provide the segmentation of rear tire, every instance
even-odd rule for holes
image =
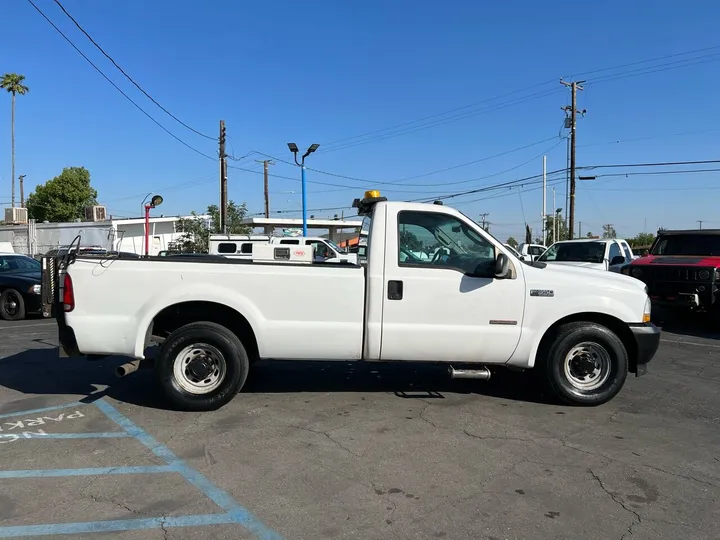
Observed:
[[[607,327],[591,322],[573,322],[561,326],[552,342],[548,345],[542,368],[548,384],[554,393],[565,403],[582,406],[596,406],[610,401],[622,388],[627,377],[628,367],[628,356],[625,346],[617,335]]]
[[[21,293],[14,289],[6,289],[0,296],[0,315],[3,319],[12,321],[17,320],[21,320],[25,318],[26,312],[24,301]]]
[[[190,411],[209,411],[218,409],[231,401],[240,390],[246,381],[249,369],[248,355],[242,343],[234,333],[221,325],[203,321],[190,323],[172,332],[164,342],[155,360],[155,368],[160,384],[170,401],[180,409]]]

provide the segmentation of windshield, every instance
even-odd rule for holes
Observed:
[[[720,256],[720,236],[707,234],[679,234],[677,235],[660,236],[651,250],[651,255],[660,255],[673,256],[677,255],[712,256]]]
[[[578,262],[603,263],[605,252],[605,243],[601,242],[568,242],[566,243],[557,243],[550,246],[538,259],[538,261],[549,262]]]
[[[347,252],[344,248],[339,247],[334,241],[327,239],[326,241],[333,249],[339,253],[344,254],[348,253]]]
[[[15,255],[13,256],[0,256],[0,273],[26,272],[29,271],[41,271],[41,263],[35,259],[20,255]]]

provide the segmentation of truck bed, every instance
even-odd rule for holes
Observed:
[[[360,359],[362,354],[365,284],[364,268],[357,266],[340,264],[272,264],[238,260],[158,258],[140,259],[103,259],[79,257],[66,269],[74,284],[75,308],[64,316],[66,324],[72,328],[84,354],[102,354],[110,350],[142,359],[151,323],[160,312],[177,304],[190,302],[225,305],[243,315],[255,330],[260,358],[333,359]]]

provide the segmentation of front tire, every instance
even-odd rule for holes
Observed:
[[[560,327],[546,354],[543,368],[548,384],[554,393],[564,402],[572,405],[595,406],[608,402],[621,390],[627,377],[628,367],[628,356],[626,348],[618,336],[609,328],[593,322],[576,322],[566,324]]]
[[[15,321],[24,319],[26,314],[24,300],[21,293],[14,289],[6,289],[0,296],[0,316],[5,320]]]
[[[180,409],[190,411],[209,411],[218,409],[231,401],[240,390],[246,381],[249,369],[248,355],[242,343],[234,333],[221,325],[202,321],[188,324],[172,332],[163,343],[155,362],[155,368],[162,388],[173,405]]]

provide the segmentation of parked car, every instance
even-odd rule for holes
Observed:
[[[614,272],[620,272],[623,266],[629,263],[635,258],[630,247],[624,239],[578,239],[574,240],[559,241],[553,244],[536,260],[540,262],[563,265],[581,267]]]
[[[659,230],[648,254],[634,259],[620,271],[645,283],[648,288],[648,293],[654,305],[672,309],[687,309],[707,311],[713,310],[720,312],[720,292],[718,288],[720,284],[720,229],[700,229],[696,230]]]
[[[539,244],[531,244],[523,243],[518,247],[516,251],[520,253],[521,259],[527,262],[532,262],[545,252],[546,248],[547,247]]]
[[[38,314],[42,312],[41,285],[41,263],[35,259],[22,254],[10,253],[0,253],[0,316],[5,320],[20,320],[25,318],[27,314]]]

